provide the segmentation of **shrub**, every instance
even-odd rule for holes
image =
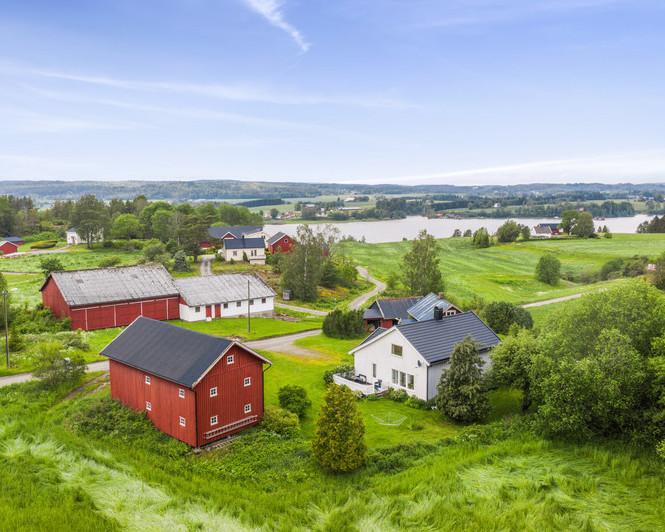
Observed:
[[[364,333],[364,323],[362,318],[363,312],[360,310],[346,310],[335,309],[326,316],[323,323],[323,331],[326,336],[337,338],[354,338],[360,336]]]
[[[57,244],[57,240],[43,240],[45,241],[41,241],[35,242],[30,245],[30,249],[49,249],[55,247]]]
[[[43,257],[40,260],[40,268],[46,277],[52,272],[55,271],[61,271],[65,269],[61,261],[57,257],[53,256]]]
[[[111,256],[104,259],[99,262],[99,266],[100,268],[104,268],[113,267],[118,265],[122,262],[121,261],[120,257],[116,256]]]
[[[74,332],[59,333],[57,338],[62,339],[63,345],[66,349],[67,348],[82,350],[88,350],[90,346],[89,345],[87,338],[82,331],[79,330]]]
[[[472,242],[473,246],[477,248],[485,248],[490,247],[491,243],[490,237],[489,233],[486,228],[482,227],[474,232]]]
[[[60,237],[57,232],[53,231],[45,231],[37,233],[25,237],[24,240],[27,243],[45,241],[55,241],[57,242]]]
[[[560,272],[561,264],[558,258],[551,254],[545,254],[540,259],[536,267],[536,278],[542,282],[552,285],[556,285],[560,277]]]
[[[430,410],[434,404],[433,401],[428,401],[418,398],[414,396],[410,396],[405,400],[405,405],[415,409],[424,410]]]
[[[627,277],[636,277],[645,274],[649,261],[648,257],[642,256],[635,256],[628,260],[627,260],[623,269],[623,275]]]
[[[180,250],[175,253],[174,257],[174,261],[173,270],[177,272],[186,272],[190,271],[190,267],[187,262],[187,258],[186,253],[182,250]]]
[[[41,381],[46,388],[52,389],[64,384],[74,384],[80,381],[85,372],[86,365],[82,356],[78,354],[67,356],[62,344],[56,341],[50,341],[48,342],[43,342],[36,346],[37,350],[35,368],[32,374]]]
[[[510,327],[514,324],[523,328],[532,328],[533,322],[531,315],[528,311],[509,302],[493,302],[486,305],[483,311],[483,316],[489,327],[499,334],[508,334]]]
[[[623,259],[617,258],[605,262],[601,268],[600,273],[600,279],[605,280],[609,278],[612,273],[621,271],[624,266]]]
[[[290,437],[297,435],[300,429],[298,416],[294,413],[279,407],[273,406],[268,406],[265,411],[261,425],[264,430],[283,436]]]
[[[278,394],[279,403],[282,408],[297,415],[300,419],[304,418],[306,410],[311,406],[311,401],[308,399],[306,390],[302,387],[297,385],[287,385],[280,388]]]
[[[391,388],[386,392],[385,397],[391,400],[402,403],[406,401],[409,397],[408,393],[404,390],[395,388]]]
[[[333,374],[341,374],[345,375],[349,374],[353,374],[355,370],[354,366],[350,364],[342,364],[324,372],[323,377],[324,383],[327,385],[333,383]]]
[[[367,451],[364,439],[365,428],[363,420],[357,409],[356,398],[352,391],[345,387],[334,385],[329,386],[322,407],[312,448],[315,456],[320,465],[327,470],[335,472],[349,472],[357,469],[365,464]]]

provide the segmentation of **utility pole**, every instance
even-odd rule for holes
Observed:
[[[8,338],[8,314],[7,303],[8,293],[5,288],[2,293],[3,297],[4,316],[5,336],[6,360],[6,364],[8,370],[10,366],[10,358]]]
[[[248,303],[247,322],[248,329],[247,330],[249,335],[251,331],[251,316],[250,295],[250,280],[248,277],[247,284],[247,294],[248,298],[247,299]]]

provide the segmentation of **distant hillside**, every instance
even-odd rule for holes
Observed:
[[[435,194],[486,195],[527,194],[535,193],[548,194],[578,191],[591,191],[611,193],[643,194],[649,192],[665,192],[665,184],[618,184],[610,185],[598,183],[558,184],[534,184],[505,186],[487,185],[482,186],[418,185],[414,186],[317,183],[273,182],[225,180],[164,181],[0,181],[0,195],[30,196],[39,201],[77,198],[84,194],[93,194],[103,199],[119,198],[128,199],[142,194],[151,199],[162,199],[172,201],[253,199],[258,198],[288,198],[311,197],[322,195],[371,194]]]

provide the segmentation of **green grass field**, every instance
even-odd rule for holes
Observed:
[[[499,245],[484,249],[474,249],[469,238],[451,238],[439,240],[441,245],[440,258],[447,293],[453,298],[468,300],[477,295],[488,301],[503,300],[519,303],[538,301],[602,288],[602,283],[585,285],[562,281],[555,287],[537,281],[534,277],[535,266],[540,257],[547,252],[554,253],[562,262],[562,272],[594,272],[599,270],[605,262],[613,258],[627,258],[637,255],[645,255],[653,259],[665,251],[665,235],[653,234],[617,234],[611,239],[579,240],[575,239],[530,241]],[[341,247],[360,264],[367,266],[371,273],[377,277],[386,280],[392,272],[399,273],[402,257],[411,245],[407,242],[379,244],[365,244],[357,242],[344,242]]]
[[[129,252],[124,250],[100,248],[97,247],[90,249],[83,245],[73,246],[66,251],[50,254],[42,254],[21,256],[16,258],[8,258],[0,259],[0,272],[38,273],[41,272],[40,265],[40,260],[44,257],[57,257],[67,270],[94,268],[99,266],[100,261],[116,255],[120,260],[120,265],[127,265],[136,264],[142,256],[142,252],[138,251]]]

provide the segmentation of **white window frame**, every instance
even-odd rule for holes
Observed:
[[[152,403],[150,401],[146,401],[145,403],[145,407],[146,411],[152,412]]]
[[[211,387],[209,391],[209,396],[212,397],[217,397],[218,395],[218,389],[215,385],[215,387]]]
[[[397,385],[399,384],[399,371],[395,369],[392,369],[391,374],[391,380],[392,384]]]
[[[244,405],[244,413],[247,414],[251,413],[252,411],[252,407],[251,403],[249,403]]]
[[[231,355],[227,355],[226,360],[227,365],[230,365],[235,363],[234,355],[232,353]]]
[[[372,363],[372,377],[375,378],[377,377],[377,365],[376,363]]]
[[[201,311],[201,306],[196,306],[195,309],[195,313],[200,313]]]
[[[406,385],[407,389],[414,390],[415,386],[415,376],[411,374],[407,374],[407,378],[406,382],[407,386]]]
[[[179,425],[182,427],[186,427],[186,418],[182,416],[179,416]]]
[[[244,387],[252,386],[251,385],[251,377],[245,377],[243,383]]]
[[[399,385],[404,388],[406,387],[406,373],[401,371],[399,373]]]
[[[213,426],[217,425],[219,421],[217,415],[214,415],[210,417],[210,425]]]
[[[396,344],[391,344],[391,355],[396,356],[402,358],[403,356],[403,346]],[[396,351],[400,351],[397,354]]]
[[[151,385],[151,377],[149,375],[145,375],[145,377],[144,381],[146,385]]]
[[[185,390],[186,389],[180,388],[178,393],[179,397],[179,398],[184,399],[185,397]]]

